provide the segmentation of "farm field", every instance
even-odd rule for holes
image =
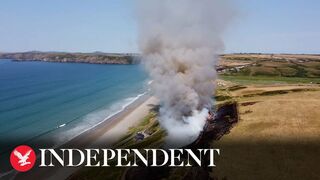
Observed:
[[[221,149],[222,153],[219,159],[217,167],[213,171],[214,176],[229,179],[318,179],[320,175],[317,171],[318,167],[320,147],[319,142],[320,134],[319,130],[320,126],[319,116],[320,100],[320,86],[316,85],[255,85],[237,86],[236,90],[232,90],[232,86],[218,90],[218,97],[223,96],[218,104],[228,103],[235,100],[238,104],[240,120],[232,130],[230,134],[225,135],[220,141],[215,141],[212,146]]]

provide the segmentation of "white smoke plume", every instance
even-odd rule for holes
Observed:
[[[137,0],[137,7],[139,38],[139,44],[143,57],[146,68],[153,80],[152,87],[155,96],[159,98],[161,105],[159,119],[160,124],[167,130],[168,136],[167,143],[171,146],[181,146],[186,145],[196,140],[204,125],[208,114],[208,108],[213,105],[212,97],[215,87],[214,83],[216,76],[215,65],[217,64],[218,54],[222,52],[224,48],[222,39],[222,35],[231,19],[233,15],[233,11],[228,0]]]

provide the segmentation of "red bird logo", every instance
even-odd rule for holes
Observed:
[[[10,160],[12,167],[16,170],[20,172],[25,172],[29,170],[34,166],[36,159],[36,155],[34,151],[31,147],[23,145],[16,147],[12,152],[10,156]]]
[[[15,150],[14,151],[14,155],[19,158],[18,164],[19,162],[20,166],[24,166],[28,164],[31,164],[31,162],[27,161],[29,158],[29,156],[31,152],[31,150],[30,150],[24,155],[22,155],[19,151]]]

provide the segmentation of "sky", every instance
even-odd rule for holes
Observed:
[[[58,0],[51,1],[47,0],[30,0],[26,1],[16,0],[1,0],[0,5],[0,52],[17,52],[38,50],[39,51],[93,52],[100,51],[114,53],[134,53],[139,52],[137,42],[137,28],[134,13],[134,6],[135,0]],[[236,15],[228,30],[224,33],[225,49],[225,53],[315,53],[320,53],[320,0],[314,0],[233,0],[233,5],[236,10]]]

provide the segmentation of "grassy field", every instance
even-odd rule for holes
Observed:
[[[249,85],[237,90],[228,90],[236,84],[234,84],[229,87],[221,86],[218,93],[229,97],[217,103],[224,103],[231,100],[239,102],[240,121],[230,134],[226,135],[219,141],[214,142],[213,146],[221,149],[222,153],[213,172],[214,176],[220,179],[315,179],[319,179],[320,177],[318,161],[320,161],[319,155],[320,151],[320,110],[320,86],[316,85]]]
[[[238,76],[255,77],[259,76],[266,77],[285,77],[308,78],[320,78],[320,56],[316,55],[265,55],[243,54],[238,54],[236,55],[228,55],[222,56],[220,64],[218,69],[221,69],[222,74],[227,75]]]
[[[291,77],[280,77],[260,76],[253,76],[233,75],[219,75],[220,78],[224,80],[234,82],[240,84],[300,84],[298,83],[307,84],[315,84],[320,83],[320,77],[318,78],[311,78]]]

